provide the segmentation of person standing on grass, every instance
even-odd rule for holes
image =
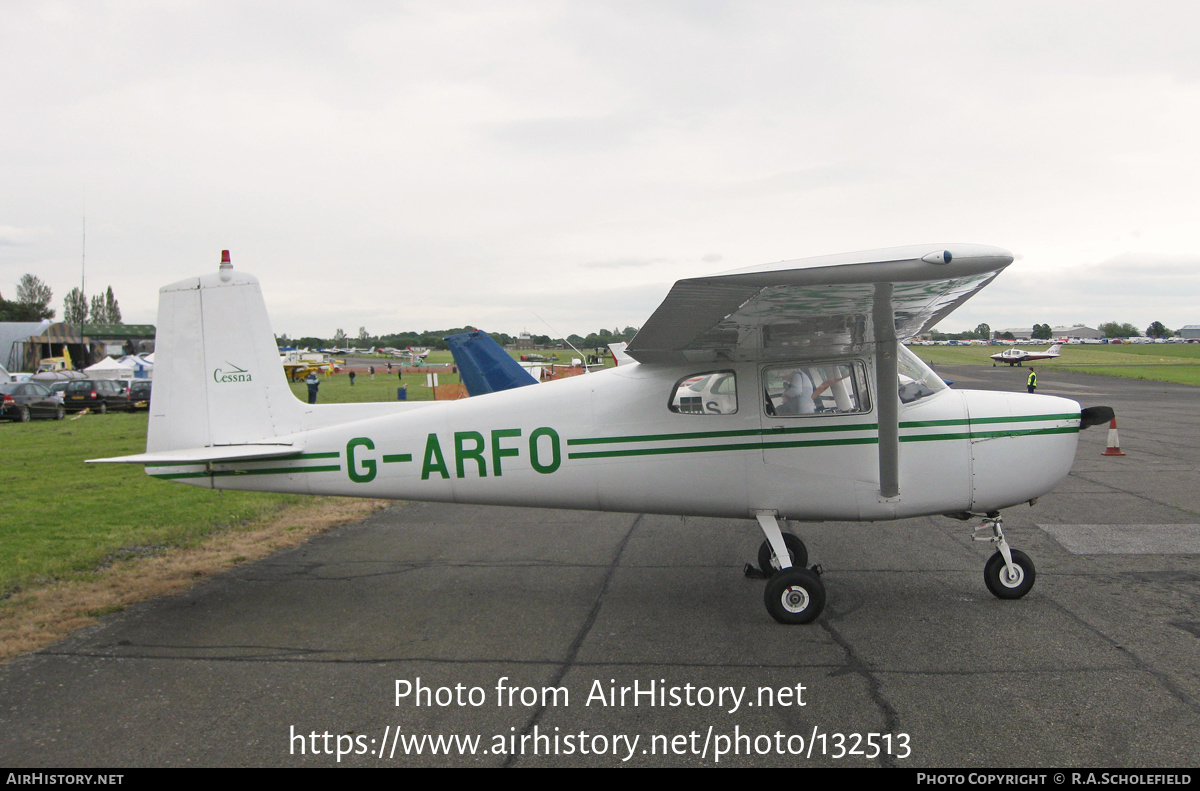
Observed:
[[[305,380],[308,390],[308,404],[316,404],[320,381],[315,372],[310,372]]]
[[[355,371],[351,370],[349,372],[349,378],[350,386],[354,387],[353,386],[355,381],[356,375]]]
[[[1027,390],[1031,395],[1035,392],[1037,385],[1037,376],[1034,368],[1029,368],[1029,375],[1027,381]]]

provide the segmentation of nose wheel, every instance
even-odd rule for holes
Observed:
[[[1026,595],[1033,587],[1036,576],[1034,564],[1026,554],[1018,550],[1011,549],[1005,540],[1002,528],[1002,519],[997,512],[986,517],[981,525],[975,529],[975,540],[992,542],[998,549],[989,559],[985,566],[984,575],[985,583],[989,591],[999,599],[1018,599]],[[991,531],[991,536],[985,535],[985,531]]]
[[[1007,563],[1001,552],[994,553],[986,564],[984,573],[985,583],[991,593],[999,599],[1017,599],[1026,595],[1033,586],[1035,579],[1035,569],[1029,557],[1019,550],[1010,550],[1011,566]]]

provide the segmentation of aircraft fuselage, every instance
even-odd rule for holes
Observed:
[[[962,511],[989,511],[1030,500],[1051,490],[1068,472],[1074,457],[1081,408],[1073,400],[1028,394],[946,390],[900,406],[899,497],[880,497],[876,389],[872,377],[863,375],[857,411],[826,410],[800,415],[770,414],[763,397],[769,366],[752,362],[728,365],[624,366],[593,374],[451,402],[305,406],[308,430],[277,438],[303,449],[296,457],[256,461],[148,467],[150,475],[210,487],[404,499],[747,518],[765,509],[794,520],[877,520]],[[714,371],[732,375],[733,411],[684,413],[671,409],[680,382]],[[871,371],[871,359],[854,363],[860,372]]]

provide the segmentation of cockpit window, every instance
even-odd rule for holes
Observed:
[[[944,381],[910,350],[903,345],[899,345],[898,363],[899,395],[901,402],[907,404],[936,394],[948,389]]]
[[[690,375],[676,383],[669,406],[672,412],[684,414],[709,415],[729,415],[737,412],[736,378],[732,371],[720,371]]]
[[[768,416],[784,417],[826,414],[847,414],[867,412],[870,408],[866,392],[864,371],[860,362],[841,362],[774,366],[764,370],[764,410]]]

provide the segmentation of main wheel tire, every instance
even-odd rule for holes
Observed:
[[[101,401],[97,407],[95,411],[99,414],[106,414],[107,410],[107,402]]]
[[[777,622],[785,624],[806,624],[816,619],[824,608],[826,595],[823,584],[815,573],[805,568],[791,568],[776,573],[768,580],[764,594],[764,601],[767,611]]]
[[[790,555],[792,567],[807,568],[808,554],[806,546],[800,538],[790,533],[782,533],[783,539]],[[758,562],[760,570],[768,578],[780,570],[780,564],[769,542],[764,540],[760,546],[758,553]]]
[[[54,420],[63,420],[65,417],[65,406],[59,405],[56,409],[55,416]]]
[[[1036,574],[1034,565],[1026,554],[1018,550],[1010,550],[1015,575],[1010,576],[1006,567],[1003,555],[998,551],[991,556],[984,569],[985,583],[992,594],[1000,599],[1018,599],[1026,595],[1034,585]]]
[[[31,419],[31,414],[30,409],[26,406],[18,406],[16,414],[16,420],[19,422],[29,422]]]

